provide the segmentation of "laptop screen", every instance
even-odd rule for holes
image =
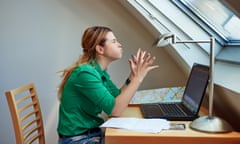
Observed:
[[[182,101],[185,106],[195,114],[198,113],[203,97],[205,93],[208,82],[209,76],[209,67],[204,65],[198,64],[195,63],[192,68],[189,79],[188,80],[185,91],[183,96],[183,100]]]

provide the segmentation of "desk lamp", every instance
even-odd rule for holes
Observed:
[[[162,47],[163,47],[169,44],[170,41],[172,44],[185,43],[209,43],[210,47],[210,62],[209,66],[210,66],[209,86],[209,114],[206,116],[201,116],[190,123],[190,128],[191,128],[198,131],[213,133],[221,133],[228,132],[232,131],[232,127],[224,120],[218,117],[214,116],[213,115],[213,105],[214,85],[213,73],[214,67],[214,44],[215,40],[212,36],[209,40],[192,40],[176,41],[176,37],[175,35],[170,33],[165,33],[167,34],[160,35],[160,36],[153,44],[153,46]],[[172,41],[167,40],[169,39],[172,39]]]

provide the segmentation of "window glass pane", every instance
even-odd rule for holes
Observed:
[[[230,10],[217,0],[179,0],[185,5],[207,24],[213,29],[221,36],[228,40],[230,42],[239,42],[240,38],[240,19]]]

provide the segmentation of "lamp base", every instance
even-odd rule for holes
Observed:
[[[232,131],[232,127],[224,120],[220,118],[213,116],[209,117],[211,116],[204,116],[200,117],[196,119],[192,122],[191,121],[190,128],[191,128],[198,131],[212,133],[221,133],[230,132]]]

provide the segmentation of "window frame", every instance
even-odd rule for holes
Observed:
[[[238,42],[230,42],[223,38],[226,36],[222,36],[218,33],[211,27],[205,22],[196,16],[192,11],[187,8],[177,0],[169,0],[184,13],[192,19],[192,21],[196,23],[197,24],[210,35],[214,36],[222,49],[216,54],[216,60],[219,61],[231,63],[238,64],[239,66],[240,62],[240,56],[239,58],[240,50],[240,43]],[[186,10],[183,10],[184,9]]]
[[[215,28],[206,20],[204,20],[200,14],[194,12],[188,4],[181,0],[172,0],[170,1],[174,4],[182,11],[187,15],[192,18],[192,20],[198,24],[201,28],[208,32],[215,37],[218,42],[223,46],[221,47],[234,46],[240,46],[240,40],[228,40],[226,36],[220,32]],[[220,3],[222,2],[220,1],[219,1]],[[228,8],[227,6],[226,8]],[[234,12],[233,13],[234,15]]]

